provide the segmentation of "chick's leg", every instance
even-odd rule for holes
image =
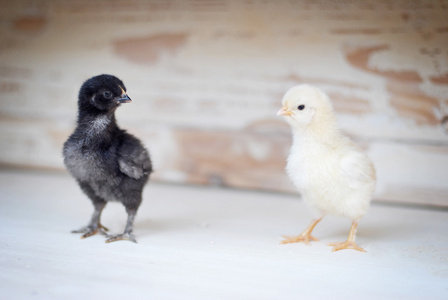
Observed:
[[[85,233],[80,237],[82,238],[86,238],[96,234],[99,233],[103,235],[107,235],[105,232],[109,230],[101,224],[100,221],[101,214],[107,202],[103,201],[98,201],[94,203],[94,207],[95,209],[90,222],[88,225],[78,230],[75,230],[71,232],[74,233]]]
[[[363,248],[359,247],[355,242],[356,229],[357,229],[358,224],[359,220],[355,220],[357,221],[353,221],[348,238],[345,242],[329,243],[330,246],[334,246],[332,251],[336,251],[344,249],[352,249],[357,250],[362,252],[366,252]]]
[[[128,215],[127,223],[124,231],[122,234],[114,235],[108,235],[109,238],[105,242],[108,243],[121,240],[128,240],[137,243],[137,242],[132,232],[133,230],[133,225],[137,210],[138,209],[130,209],[126,208]]]
[[[321,221],[323,217],[322,217],[318,219],[314,219],[311,223],[300,235],[291,237],[287,236],[283,237],[286,238],[280,243],[283,244],[301,242],[302,242],[308,245],[310,240],[313,241],[318,241],[318,239],[310,235],[316,225]]]

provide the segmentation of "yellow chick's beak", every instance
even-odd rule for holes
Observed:
[[[278,116],[282,116],[280,115],[286,116],[290,116],[294,113],[286,106],[283,106],[277,113]]]

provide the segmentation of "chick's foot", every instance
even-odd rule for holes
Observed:
[[[318,239],[312,236],[311,233],[316,225],[321,221],[323,217],[318,218],[320,219],[314,219],[306,229],[298,236],[288,237],[290,236],[284,236],[285,240],[281,241],[281,244],[293,243],[302,242],[308,245],[310,241],[318,241]]]
[[[367,251],[360,247],[355,243],[356,228],[357,229],[358,224],[358,220],[356,220],[352,222],[352,224],[348,238],[345,242],[329,243],[329,246],[333,246],[333,252],[345,249],[351,249],[363,252]]]
[[[108,228],[107,228],[100,224],[99,224],[96,226],[89,225],[78,230],[73,230],[72,233],[85,233],[80,237],[83,239],[92,236],[96,234],[107,235]]]
[[[344,242],[330,243],[328,245],[333,247],[332,252],[337,251],[345,249],[351,249],[363,252],[366,252],[366,250],[360,247],[353,241],[350,241],[348,240]]]
[[[122,233],[124,234],[112,235],[108,235],[108,240],[107,238],[106,243],[109,243],[121,240],[127,240],[132,242],[137,243],[137,242],[134,235],[131,233]]]
[[[310,241],[318,241],[318,239],[312,236],[308,233],[302,233],[301,235],[297,236],[291,236],[293,237],[288,236],[284,236],[284,240],[283,240],[279,243],[283,244],[294,243],[302,242],[308,245]]]

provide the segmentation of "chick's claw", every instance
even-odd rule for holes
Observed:
[[[330,246],[333,246],[332,252],[333,250],[333,252],[345,249],[351,249],[363,252],[366,252],[366,250],[360,247],[353,241],[344,241],[346,242],[341,242],[331,243],[327,244]]]
[[[109,238],[106,241],[106,243],[109,243],[122,240],[127,240],[132,242],[137,243],[137,242],[133,234],[131,233],[122,233],[124,234],[112,235],[108,235]]]

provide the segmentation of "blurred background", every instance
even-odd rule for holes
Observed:
[[[296,192],[283,171],[291,142],[289,126],[277,114],[283,94],[292,86],[302,83],[312,83],[327,92],[333,101],[341,128],[365,149],[376,165],[378,178],[377,200],[448,206],[448,1],[376,0],[355,1],[313,0],[286,1],[278,0],[130,0],[102,1],[0,0],[0,163],[2,167],[47,170],[64,170],[61,152],[62,144],[74,129],[77,112],[77,93],[83,81],[94,75],[109,73],[123,79],[133,103],[124,105],[116,112],[119,124],[143,141],[152,154],[156,170],[152,179],[163,182],[210,185],[281,192]]]

